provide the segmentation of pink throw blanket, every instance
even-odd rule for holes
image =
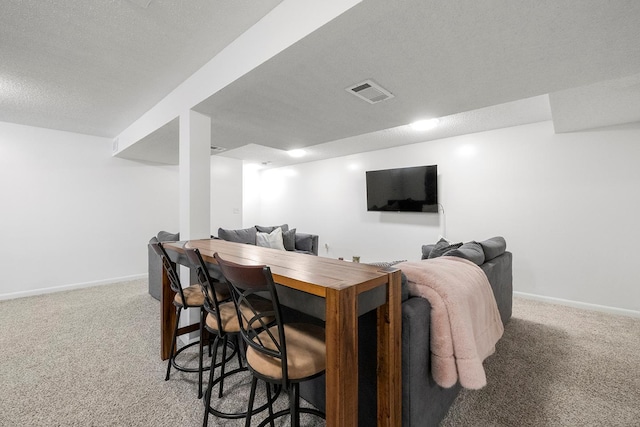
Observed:
[[[485,273],[475,264],[463,258],[444,256],[439,258],[396,264],[407,276],[410,295],[425,297],[431,303],[431,338],[430,347],[431,353],[432,375],[437,384],[445,388],[452,387],[459,380],[462,386],[469,389],[478,389],[486,386],[486,376],[482,363],[485,358],[494,353],[495,345],[502,335],[504,329],[493,293]]]

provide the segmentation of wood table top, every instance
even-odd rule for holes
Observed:
[[[325,298],[327,289],[340,290],[355,286],[357,294],[387,283],[389,271],[377,266],[350,262],[289,251],[260,247],[254,245],[231,242],[219,239],[203,239],[186,241],[186,248],[197,248],[206,262],[215,263],[213,255],[216,251],[223,259],[246,265],[265,265],[270,267],[276,283],[320,296]],[[181,252],[185,242],[164,243],[165,247]]]

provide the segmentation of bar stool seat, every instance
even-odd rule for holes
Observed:
[[[295,380],[311,377],[326,370],[326,347],[324,338],[325,332],[324,328],[312,324],[300,323],[284,324],[284,333],[286,340],[288,379]],[[283,370],[281,364],[281,359],[257,350],[250,346],[246,353],[247,362],[253,370],[264,376],[277,380],[283,379]],[[267,349],[277,351],[276,346],[269,338],[269,334],[278,338],[278,326],[273,326],[267,331],[261,332],[254,340],[263,342]]]
[[[204,295],[200,284],[195,284],[182,289],[186,301],[187,302],[183,301],[181,295],[177,292],[174,298],[174,303],[184,306],[185,304],[194,307],[199,306],[203,306],[204,302]]]

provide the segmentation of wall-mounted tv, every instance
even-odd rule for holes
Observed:
[[[437,165],[424,166],[379,170],[366,172],[367,200],[367,211],[420,212],[438,212],[437,171]]]

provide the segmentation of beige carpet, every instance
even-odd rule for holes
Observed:
[[[202,424],[203,405],[196,397],[197,383],[193,374],[173,373],[170,381],[164,382],[165,363],[159,360],[159,303],[147,294],[145,280],[129,282],[0,302],[0,426],[197,426]],[[513,318],[497,348],[497,353],[486,361],[488,386],[479,391],[464,391],[451,409],[443,426],[639,426],[640,415],[640,319],[613,316],[530,301],[516,299]],[[225,408],[242,408],[248,394],[248,382],[245,377],[229,387],[237,391],[233,397],[220,403]],[[210,426],[240,426],[243,422],[221,420],[211,417]],[[303,425],[324,425],[313,418],[304,416]],[[286,396],[280,396],[278,409],[288,405]],[[289,425],[284,419],[279,425]]]
[[[489,383],[479,391],[462,390],[441,426],[615,426],[640,427],[640,319],[606,314],[516,298],[514,302],[513,316],[496,348],[496,353],[484,362]]]
[[[197,399],[197,375],[173,371],[170,381],[164,381],[166,365],[159,357],[159,302],[148,295],[146,279],[123,283],[0,302],[0,323],[2,330],[0,337],[0,426],[201,426],[204,409],[202,401]],[[244,412],[250,389],[250,378],[249,374],[227,380],[224,390],[236,392],[216,407],[231,412]],[[244,426],[244,420],[222,420],[212,417],[209,426]],[[277,402],[276,410],[285,408],[289,402],[284,393]],[[325,425],[306,415],[302,414],[305,425]],[[265,400],[264,386],[260,384],[258,400]],[[187,364],[197,365],[197,359],[186,354]],[[285,419],[276,425],[288,425]],[[256,415],[256,422],[264,417]]]

